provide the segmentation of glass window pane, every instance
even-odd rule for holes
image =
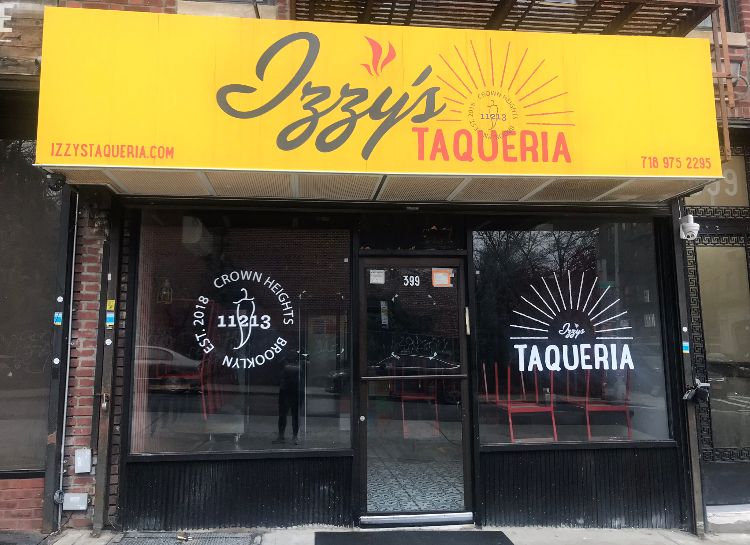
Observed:
[[[61,192],[49,190],[43,171],[32,166],[35,153],[34,141],[0,140],[0,241],[0,254],[3,260],[0,272],[0,410],[0,466],[0,470],[29,469],[43,469],[47,431],[48,400],[52,351],[52,317],[55,309],[56,261],[60,226]],[[19,281],[23,282],[23,289],[19,289]]]
[[[653,229],[651,223],[622,223],[578,224],[549,221],[523,230],[491,230],[474,232],[474,260],[476,271],[478,364],[480,411],[480,436],[483,443],[538,441],[636,440],[668,438],[664,369]]]
[[[364,250],[378,249],[399,250],[424,250],[433,249],[437,250],[462,249],[466,247],[466,242],[463,227],[463,220],[462,216],[442,215],[401,215],[398,220],[398,229],[394,229],[394,219],[392,215],[382,215],[368,214],[361,217],[360,224],[360,248]]]
[[[457,268],[406,267],[380,267],[366,269],[367,323],[367,376],[455,375],[462,374],[460,355],[458,321],[458,297]]]
[[[132,452],[186,452],[296,448],[348,448],[350,444],[351,351],[349,347],[349,272],[350,232],[331,229],[254,228],[248,225],[247,215],[160,212],[144,214],[141,236],[132,425]]]
[[[742,447],[750,445],[750,290],[748,286],[748,275],[746,251],[744,247],[706,247],[698,246],[697,251],[703,327],[711,393],[710,401],[714,447]]]
[[[689,206],[723,206],[748,207],[748,194],[745,161],[745,156],[732,156],[729,162],[723,164],[722,169],[725,179],[714,182],[705,187],[699,192],[687,198],[685,203]]]

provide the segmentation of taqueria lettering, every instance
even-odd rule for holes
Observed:
[[[496,132],[494,129],[489,132],[460,129],[449,135],[440,128],[431,133],[428,127],[413,127],[412,131],[417,135],[417,158],[421,161],[452,160],[469,161],[540,162],[562,162],[571,163],[571,158],[564,132],[553,134],[543,131],[539,133],[529,130]]]
[[[549,345],[542,347],[531,345],[530,350],[528,344],[515,344],[514,348],[518,354],[518,365],[519,371],[543,371],[546,367],[548,371],[575,370],[579,369],[586,370],[621,370],[626,368],[635,369],[628,343],[619,347],[615,344],[591,344]]]
[[[240,110],[230,104],[230,96],[236,94],[253,94],[258,90],[254,87],[242,84],[231,84],[223,86],[217,91],[216,100],[219,106],[226,114],[239,119],[252,119],[269,112],[291,97],[302,85],[300,100],[303,104],[302,109],[309,114],[287,125],[277,134],[277,147],[286,151],[298,148],[315,135],[315,145],[319,152],[329,152],[337,149],[347,141],[354,131],[359,120],[366,117],[379,123],[363,146],[361,153],[362,159],[368,159],[383,136],[400,122],[407,118],[414,123],[423,123],[437,116],[446,108],[445,104],[438,106],[436,96],[440,88],[433,86],[419,90],[433,70],[428,64],[414,80],[410,90],[420,93],[414,99],[407,90],[395,99],[393,90],[389,85],[372,101],[368,89],[344,84],[335,97],[330,86],[317,84],[306,80],[318,57],[320,50],[320,39],[310,32],[298,32],[283,37],[273,44],[261,55],[256,66],[256,74],[259,81],[264,81],[267,70],[279,53],[288,46],[299,42],[307,45],[307,49],[291,79],[267,103],[249,110]]]

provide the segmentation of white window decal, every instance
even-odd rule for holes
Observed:
[[[547,370],[551,371],[604,369],[609,370],[635,369],[628,341],[633,340],[632,327],[628,320],[628,312],[619,308],[620,299],[611,292],[612,285],[601,280],[593,273],[566,271],[530,284],[526,294],[521,296],[522,305],[513,311],[514,317],[510,339],[517,354],[519,371]]]

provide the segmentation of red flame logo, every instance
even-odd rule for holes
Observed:
[[[393,46],[389,41],[388,46],[388,52],[382,60],[381,59],[383,52],[383,47],[375,40],[369,37],[365,36],[366,40],[369,42],[372,52],[372,57],[371,64],[361,64],[371,76],[378,76],[389,63],[395,59],[396,53]]]

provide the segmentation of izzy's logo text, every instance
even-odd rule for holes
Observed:
[[[272,97],[256,107],[243,108],[239,104],[259,91],[257,87],[239,83],[221,86],[216,93],[216,102],[223,112],[236,119],[254,119],[273,111],[298,95],[304,115],[279,130],[275,144],[281,151],[293,151],[311,140],[319,152],[328,153],[340,148],[351,138],[361,120],[369,120],[374,127],[360,149],[361,158],[368,160],[380,142],[390,131],[403,122],[412,123],[415,160],[430,162],[494,162],[571,163],[571,156],[565,132],[556,128],[574,125],[556,118],[571,111],[535,111],[536,105],[560,99],[564,93],[534,102],[536,93],[542,91],[556,76],[534,88],[536,70],[515,85],[525,54],[515,71],[515,76],[495,80],[494,63],[491,79],[480,69],[482,84],[478,83],[458,50],[466,75],[461,76],[456,68],[440,55],[452,74],[452,81],[434,73],[430,63],[406,80],[412,82],[403,90],[396,90],[391,86],[379,87],[377,91],[347,83],[336,89],[308,78],[320,55],[321,40],[312,32],[296,32],[283,37],[268,47],[261,55],[255,67],[256,78],[265,85],[273,86]],[[375,87],[384,70],[398,55],[390,42],[387,50],[371,37],[365,37],[371,49],[371,59],[360,66],[372,77],[370,86]],[[267,73],[289,62],[287,54],[282,61],[279,56],[286,50],[300,52],[288,79],[280,84],[266,82]],[[450,129],[454,122],[461,123],[456,129]],[[465,81],[467,75],[473,86]],[[423,125],[432,120],[431,127]]]

